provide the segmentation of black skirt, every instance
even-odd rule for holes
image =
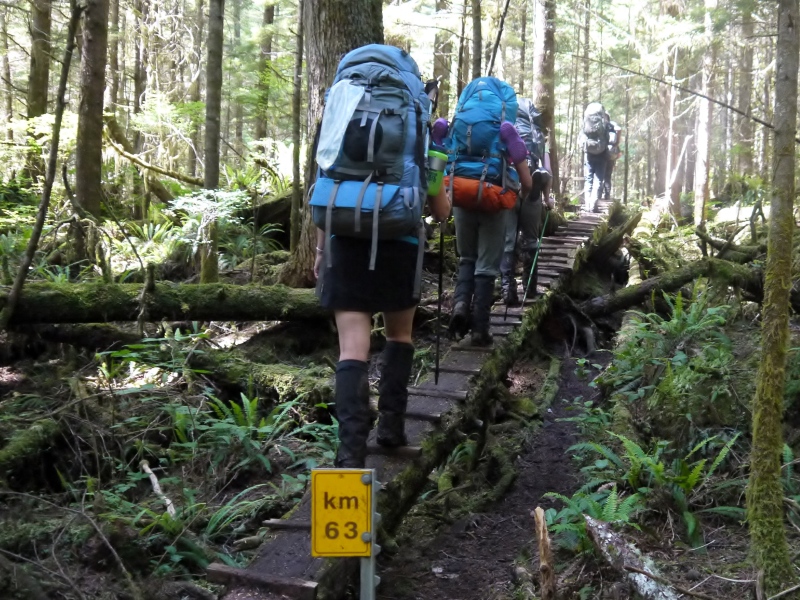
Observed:
[[[418,302],[414,295],[419,245],[403,240],[378,240],[375,270],[369,270],[371,240],[334,236],[330,241],[331,267],[327,269],[327,261],[323,259],[318,290],[321,305],[328,310],[366,312],[371,313],[401,311],[415,306]]]

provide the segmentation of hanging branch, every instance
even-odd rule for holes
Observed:
[[[648,79],[661,84],[670,86],[680,91],[696,97],[701,98],[753,121],[763,126],[773,130],[775,129],[774,125],[750,114],[738,108],[699,92],[639,71],[634,70],[615,64],[604,61],[600,59],[589,58],[590,61],[617,69],[627,73]],[[796,137],[795,141],[800,144],[800,137]]]
[[[65,95],[73,51],[75,47],[75,36],[80,17],[85,7],[77,5],[75,0],[71,0],[71,14],[68,26],[66,45],[57,94],[55,118],[50,148],[45,182],[35,224],[24,255],[11,290],[5,307],[0,314],[0,329],[6,329],[13,314],[39,243],[49,208],[53,185],[55,181],[61,125],[66,104]]]
[[[511,0],[506,0],[499,25],[497,34],[490,61],[487,70],[487,76],[491,76],[495,61],[499,45],[504,28],[504,24]]]
[[[203,180],[199,178],[162,168],[145,161],[138,156],[130,153],[126,151],[112,139],[110,135],[106,132],[105,134],[106,140],[111,147],[121,156],[140,167],[177,180],[190,185],[203,187]]]

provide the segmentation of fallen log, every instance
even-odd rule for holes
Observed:
[[[158,283],[147,297],[148,320],[152,322],[189,320],[193,321],[224,320],[249,321],[295,320],[318,320],[330,318],[330,312],[320,307],[313,290],[291,288],[284,286],[243,286],[227,284],[183,285]],[[142,284],[118,284],[84,283],[69,284],[31,283],[23,289],[19,304],[20,310],[16,311],[10,325],[22,325],[52,323],[96,323],[138,320]],[[8,287],[0,287],[0,310],[7,303]]]
[[[157,283],[146,299],[147,322],[174,321],[312,321],[330,319],[333,314],[320,306],[313,290],[276,285],[272,286],[220,284],[185,284]],[[50,324],[105,323],[121,321],[138,321],[142,284],[66,283],[30,283],[23,288],[18,309],[10,322],[11,326]],[[89,346],[96,343],[113,342],[113,332],[100,330],[94,331],[104,339],[91,340],[86,338],[93,332],[80,331],[77,339],[69,339],[77,332],[65,330],[60,335],[50,327],[43,336],[52,340]],[[436,317],[436,309],[432,306],[419,306],[414,321],[420,323]],[[6,305],[9,287],[0,286],[0,311]],[[129,343],[128,335],[119,341]]]
[[[665,585],[637,572],[631,572],[625,567],[630,567],[656,575],[658,574],[652,561],[642,556],[641,552],[634,546],[625,541],[623,537],[612,530],[610,524],[596,520],[589,516],[585,516],[586,527],[589,538],[602,558],[625,579],[631,584],[637,594],[646,600],[678,600],[678,595]]]
[[[596,263],[601,264],[606,262],[611,256],[615,254],[623,244],[625,237],[630,235],[636,227],[640,221],[643,213],[640,211],[631,216],[625,223],[620,226],[615,228],[598,241],[592,253],[591,261]]]
[[[743,263],[751,261],[760,255],[765,254],[767,250],[766,245],[744,246],[740,246],[732,243],[732,240],[721,240],[713,238],[701,229],[697,228],[694,233],[704,242],[713,248],[718,252],[716,258],[729,260],[734,262]]]
[[[699,277],[708,277],[717,279],[746,292],[753,301],[761,301],[763,297],[763,273],[757,269],[752,269],[733,262],[712,258],[704,258],[680,268],[645,280],[638,285],[626,287],[614,293],[596,297],[581,304],[580,309],[583,313],[590,317],[613,313],[641,304],[654,293],[675,291]],[[800,311],[800,291],[793,291],[791,297],[792,306],[796,311]]]

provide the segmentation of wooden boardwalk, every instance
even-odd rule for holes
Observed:
[[[434,385],[432,377],[410,389],[406,427],[409,446],[395,449],[385,449],[374,443],[374,430],[370,435],[367,468],[374,468],[383,487],[379,495],[379,510],[383,516],[381,526],[393,531],[413,505],[431,470],[441,464],[463,437],[463,432],[481,428],[483,419],[491,412],[494,386],[505,377],[515,358],[524,347],[527,336],[535,331],[548,310],[551,297],[547,290],[556,289],[581,266],[593,241],[605,232],[608,203],[598,203],[601,214],[585,214],[559,227],[555,234],[544,238],[539,258],[539,291],[544,293],[526,300],[525,306],[510,308],[506,317],[506,307],[499,303],[492,308],[491,329],[496,341],[491,348],[474,348],[463,343],[452,345],[442,360],[438,385]],[[210,565],[208,572],[209,581],[230,585],[224,600],[310,600],[336,597],[358,571],[357,559],[316,559],[311,557],[310,538],[310,496],[308,492],[288,518],[265,522],[271,530],[257,556],[247,569],[235,569],[218,564]],[[520,299],[524,293],[520,285]]]

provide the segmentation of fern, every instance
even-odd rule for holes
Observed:
[[[627,469],[621,458],[611,449],[595,442],[585,442],[576,444],[567,449],[570,451],[595,451],[610,461],[620,469]]]
[[[726,458],[734,444],[741,434],[738,431],[735,436],[728,442],[723,447],[706,474],[704,481],[707,481]]]
[[[602,520],[608,522],[614,522],[617,517],[617,511],[619,503],[617,488],[615,485],[610,492],[603,506],[602,515]]]

